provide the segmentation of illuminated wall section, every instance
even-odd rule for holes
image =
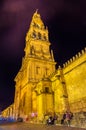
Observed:
[[[58,68],[56,72],[51,76],[52,85],[52,89],[54,93],[54,111],[58,114],[59,113],[60,114],[66,111],[67,110],[69,110],[68,95],[67,94],[64,78],[62,72],[63,74],[63,72],[61,68]]]
[[[81,50],[83,51],[71,59],[70,60],[66,66],[63,70],[64,74],[64,77],[66,81],[66,86],[68,94],[68,98],[70,106],[70,110],[74,112],[86,111],[86,47],[85,50]]]
[[[41,80],[37,85],[35,90],[37,94],[37,108],[38,116],[38,120],[42,120],[43,119],[45,115],[53,114],[54,112],[54,97],[52,89],[52,85],[51,87],[52,84],[50,80],[51,79],[45,78]]]

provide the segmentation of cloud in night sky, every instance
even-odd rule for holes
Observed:
[[[48,26],[49,32],[49,37],[52,47],[54,51],[55,59],[58,63],[58,64],[62,64],[65,62],[79,51],[85,47],[86,45],[86,0],[53,0],[55,1],[49,0],[34,0],[1,0],[0,3],[0,61],[1,59],[0,68],[0,86],[1,84],[0,93],[0,102],[4,103],[7,97],[8,97],[7,103],[8,101],[8,103],[13,101],[14,89],[14,85],[13,81],[19,69],[20,69],[22,57],[24,56],[25,38],[26,33],[29,28],[32,16],[36,9],[37,9],[40,14],[45,25]],[[3,93],[5,90],[5,95],[6,93],[5,99]]]

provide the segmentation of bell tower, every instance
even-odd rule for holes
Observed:
[[[43,22],[42,22],[40,14],[36,11],[33,16],[32,19],[29,30],[26,35],[26,46],[24,50],[25,52],[25,59],[29,58],[30,60],[31,58],[31,65],[33,72],[34,70],[32,77],[30,74],[31,78],[35,79],[39,80],[37,79],[43,78],[43,76],[47,77],[48,76],[53,72],[55,71],[55,64],[56,64],[54,60],[53,53],[53,52],[54,51],[50,50],[50,47],[51,43],[49,42],[48,31],[47,27],[45,27]],[[33,65],[34,62],[34,67]],[[30,71],[31,73],[31,68]]]
[[[37,84],[43,77],[47,78],[49,75],[55,71],[55,67],[56,63],[53,56],[53,52],[50,48],[51,43],[49,42],[48,31],[47,27],[45,27],[40,15],[37,11],[33,14],[33,15],[31,23],[28,31],[27,32],[25,40],[26,44],[24,51],[25,51],[25,55],[22,60],[22,64],[20,69],[16,77],[15,78],[16,85],[15,86],[15,112],[17,117],[17,115],[24,116],[22,115],[27,115],[27,116],[34,112],[34,113],[37,112],[37,98],[35,90]]]

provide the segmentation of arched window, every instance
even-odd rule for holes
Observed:
[[[30,53],[30,54],[34,54],[35,50],[34,51],[34,46],[31,46]]]
[[[44,40],[47,40],[46,36],[44,34]]]
[[[33,31],[32,36],[34,39],[36,37],[36,33],[37,32]]]
[[[49,93],[49,87],[45,87],[45,93]]]
[[[38,32],[38,38],[41,39],[41,33]]]

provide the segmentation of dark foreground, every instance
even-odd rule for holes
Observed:
[[[9,124],[0,125],[0,130],[86,130],[86,129],[82,128],[77,128],[70,126],[71,127],[65,126],[51,125],[37,124],[21,123],[14,123],[12,124],[13,123]]]

